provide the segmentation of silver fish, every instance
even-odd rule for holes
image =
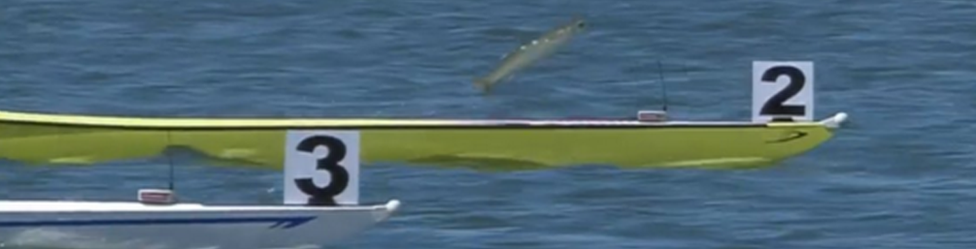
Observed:
[[[582,18],[576,17],[570,22],[546,33],[540,37],[528,43],[522,45],[514,51],[503,56],[503,59],[496,69],[486,76],[475,79],[473,84],[486,93],[490,91],[493,85],[509,79],[516,73],[530,66],[539,60],[552,54],[560,47],[568,42],[570,38],[584,30],[587,24]]]

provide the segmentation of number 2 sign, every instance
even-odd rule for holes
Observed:
[[[814,102],[814,87],[813,62],[807,62],[753,61],[753,68],[752,93],[753,97],[752,106],[752,121],[757,122],[782,121],[809,121],[813,120]]]

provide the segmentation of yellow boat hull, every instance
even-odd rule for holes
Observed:
[[[108,117],[0,112],[0,158],[36,164],[89,164],[112,161],[160,156],[167,147],[176,146],[191,149],[212,159],[236,165],[247,165],[279,169],[283,167],[287,130],[316,129],[359,130],[361,162],[365,164],[383,162],[457,166],[512,170],[588,164],[602,164],[623,167],[676,167],[680,166],[729,167],[761,166],[801,154],[818,146],[832,136],[832,128],[824,122],[760,123],[732,122],[666,122],[650,123],[633,121],[540,121],[345,119],[211,119]]]

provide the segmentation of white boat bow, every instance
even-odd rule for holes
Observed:
[[[845,112],[840,112],[836,114],[835,115],[820,121],[819,122],[825,126],[829,128],[834,129],[839,128],[842,123],[845,122],[848,116]]]

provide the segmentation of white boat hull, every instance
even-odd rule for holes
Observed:
[[[0,240],[3,246],[24,247],[86,248],[153,248],[157,249],[180,248],[230,248],[237,249],[321,247],[350,237],[386,219],[400,207],[398,200],[392,200],[385,205],[332,207],[294,206],[205,206],[198,204],[148,205],[136,202],[17,201],[0,201]]]

